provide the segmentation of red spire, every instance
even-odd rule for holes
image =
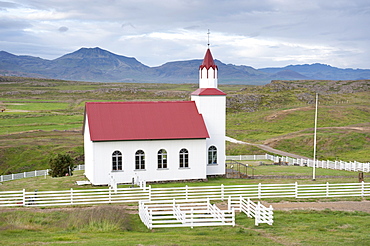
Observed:
[[[203,61],[202,65],[200,65],[200,69],[203,69],[205,67],[207,70],[212,67],[214,69],[218,69],[217,66],[214,61],[211,53],[210,49],[208,48]]]

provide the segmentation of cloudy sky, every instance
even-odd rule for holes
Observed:
[[[291,64],[300,64],[323,63],[342,68],[370,68],[370,0],[151,0],[0,0],[0,49],[18,55],[30,55],[48,59],[54,59],[83,47],[99,47],[120,55],[134,57],[148,66],[157,66],[169,61],[203,58],[207,47],[207,32],[210,28],[210,46],[214,57],[225,63],[251,66],[255,68],[285,66]]]

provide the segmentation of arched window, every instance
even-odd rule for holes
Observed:
[[[210,146],[208,150],[208,164],[217,164],[217,148],[214,146]]]
[[[188,168],[189,164],[189,157],[188,150],[184,148],[180,150],[179,155],[179,167],[182,168]]]
[[[122,153],[119,151],[117,150],[113,152],[112,157],[112,170],[115,171],[122,170]]]
[[[145,154],[143,150],[138,150],[137,152],[136,150],[135,157],[135,168],[136,170],[141,169],[145,169]]]
[[[159,169],[163,168],[167,168],[167,154],[166,150],[162,149],[161,148],[158,152],[158,167]]]

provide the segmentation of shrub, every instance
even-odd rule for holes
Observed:
[[[124,208],[117,206],[113,207],[107,206],[96,206],[98,207],[76,209],[69,213],[69,216],[66,220],[63,227],[72,230],[76,230],[88,232],[102,232],[125,231],[132,231],[132,222],[129,215]]]
[[[72,173],[75,167],[74,161],[73,160],[69,154],[59,154],[56,156],[52,157],[49,161],[50,171],[50,175],[53,177],[60,177],[69,175],[73,175]]]

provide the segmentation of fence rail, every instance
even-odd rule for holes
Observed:
[[[297,182],[288,184],[263,184],[243,185],[190,187],[189,186],[168,188],[152,188],[151,186],[139,188],[119,188],[115,190],[111,188],[77,190],[73,189],[60,191],[0,191],[0,206],[58,206],[109,203],[125,203],[136,202],[145,200],[154,201],[166,201],[176,199],[203,199],[208,198],[211,200],[226,200],[230,198],[233,200],[238,200],[240,196],[247,197],[253,199],[278,198],[313,198],[346,197],[354,196],[361,197],[370,196],[370,182],[333,184],[328,183],[322,184],[298,184]]]
[[[47,170],[38,170],[27,172],[13,174],[3,175],[0,176],[0,182],[2,182],[14,180],[25,178],[35,177],[40,176],[45,176],[49,175],[49,169],[45,169]],[[84,165],[78,165],[75,170],[84,170]]]
[[[302,158],[298,159],[289,157],[279,156],[275,156],[267,154],[263,155],[246,155],[230,156],[226,156],[226,160],[270,160],[276,162],[286,162],[290,165],[304,166],[313,167],[314,165],[314,161],[310,159],[304,159]],[[363,163],[355,161],[351,162],[322,160],[316,160],[316,168],[322,168],[340,170],[353,171],[370,172],[370,163]]]

